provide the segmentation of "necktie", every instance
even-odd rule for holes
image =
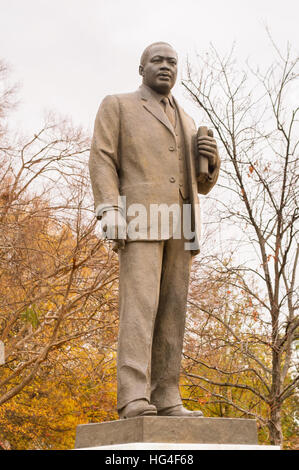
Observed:
[[[164,110],[170,122],[175,129],[176,120],[175,117],[175,111],[171,105],[170,106],[169,98],[165,97],[164,96],[161,100],[162,104],[163,104]]]

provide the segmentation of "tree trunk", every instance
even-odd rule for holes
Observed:
[[[270,416],[270,420],[268,426],[270,434],[270,441],[271,445],[277,445],[282,446],[283,443],[283,439],[281,427],[281,405],[276,402],[275,402],[271,405]]]

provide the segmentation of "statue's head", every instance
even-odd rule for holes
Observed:
[[[143,78],[143,83],[159,93],[167,95],[174,85],[177,77],[177,65],[178,57],[176,52],[171,45],[165,42],[157,42],[148,46],[143,53],[140,60],[139,73]]]

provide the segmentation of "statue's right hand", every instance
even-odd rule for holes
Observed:
[[[126,240],[126,221],[122,215],[121,212],[116,209],[112,209],[104,212],[101,220],[102,228],[106,238],[109,240]]]

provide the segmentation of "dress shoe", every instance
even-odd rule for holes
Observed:
[[[125,419],[134,417],[147,416],[153,416],[157,414],[157,410],[155,406],[148,403],[148,401],[144,399],[140,399],[129,403],[129,404],[119,410],[118,414],[119,414],[120,419]]]
[[[160,416],[164,416],[183,417],[203,417],[203,413],[201,411],[189,410],[183,407],[183,405],[178,405],[170,407],[159,410],[158,411],[157,415]]]

